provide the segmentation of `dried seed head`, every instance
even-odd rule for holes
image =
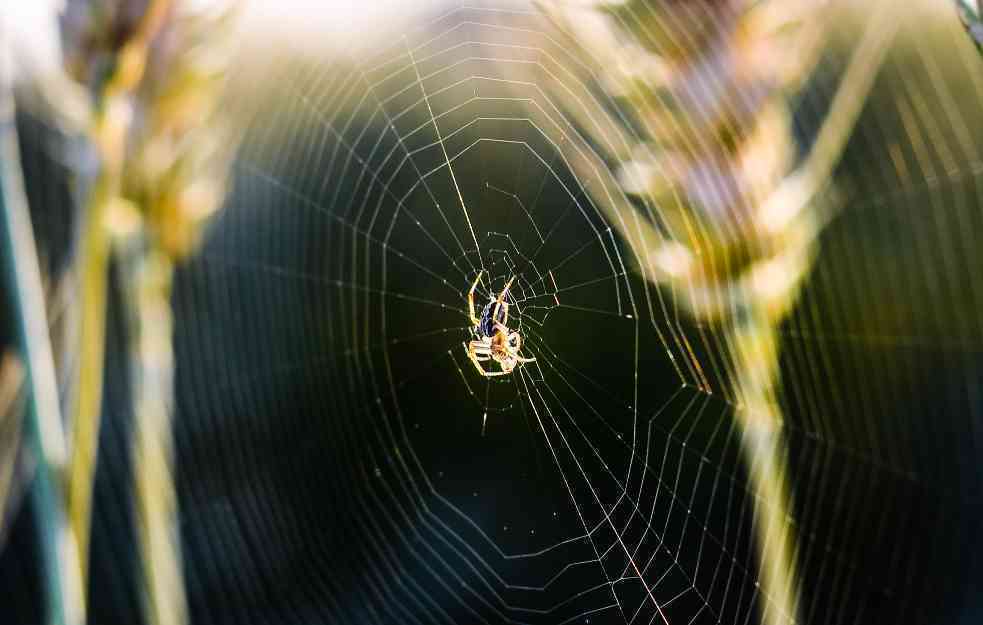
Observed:
[[[665,237],[660,244],[673,246],[675,253],[654,256],[673,261],[660,272],[664,279],[683,279],[693,292],[727,291],[743,280],[756,264],[780,256],[787,245],[810,245],[812,241],[762,229],[757,221],[757,208],[790,172],[797,152],[787,97],[804,82],[817,60],[824,34],[818,14],[826,3],[807,0],[753,2],[748,0],[646,1],[575,3],[543,1],[545,8],[583,48],[585,58],[596,60],[606,92],[637,123],[625,136],[637,138],[631,152],[608,155],[623,191],[653,212]],[[688,250],[683,263],[678,249]]]

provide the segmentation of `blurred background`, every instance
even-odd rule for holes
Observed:
[[[976,241],[983,228],[983,28],[973,0],[860,1],[632,0],[601,2],[66,0],[0,8],[0,115],[4,282],[0,297],[0,623],[825,623],[976,623],[983,619],[983,261]],[[468,288],[482,307],[513,277],[508,325],[534,360],[501,377],[483,377],[469,360]]]

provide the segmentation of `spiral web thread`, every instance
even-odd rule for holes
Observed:
[[[299,458],[322,458],[329,479],[351,498],[337,524],[360,528],[352,582],[344,586],[338,559],[317,587],[326,611],[340,621],[569,623],[574,622],[677,623],[756,622],[775,600],[759,572],[754,542],[755,509],[786,504],[747,477],[735,407],[744,402],[733,363],[734,323],[690,317],[685,299],[700,285],[686,277],[664,289],[639,276],[639,255],[618,237],[624,230],[602,203],[626,200],[613,163],[593,148],[598,142],[631,152],[624,124],[603,125],[615,105],[593,86],[598,77],[538,12],[467,7],[449,11],[360,59],[289,68],[274,62],[267,70],[278,104],[255,113],[236,168],[236,184],[225,215],[197,265],[192,290],[250,339],[234,367],[204,356],[184,374],[192,380],[223,371],[216,386],[195,386],[187,402],[221,423],[220,396],[257,406],[286,385],[322,380],[324,438],[312,437],[312,425],[286,419],[272,435]],[[789,489],[797,491],[788,521],[801,539],[793,556],[821,593],[805,590],[795,606],[803,623],[857,623],[868,610],[915,622],[934,606],[931,590],[913,572],[930,556],[907,548],[905,524],[893,525],[885,511],[868,510],[886,530],[869,545],[854,545],[849,535],[864,524],[862,501],[844,502],[845,484],[862,470],[875,477],[866,484],[935,492],[932,476],[918,477],[919,454],[902,444],[900,427],[880,424],[890,405],[870,387],[863,391],[859,425],[834,418],[848,398],[833,374],[838,353],[823,336],[847,337],[822,319],[838,316],[836,287],[807,294],[803,310],[768,340],[788,342],[779,399],[788,405],[784,427],[791,444]],[[983,98],[968,41],[958,66],[940,70],[940,51],[914,43],[915,71],[890,58],[876,88],[887,93],[859,132],[862,147],[889,146],[894,169],[879,161],[877,193],[854,192],[870,179],[864,174],[844,185],[844,213],[885,201],[892,191],[910,199],[927,189],[938,202],[947,186],[963,194],[952,215],[960,219],[979,203],[980,153],[958,128],[969,124],[966,111]],[[473,337],[466,309],[466,289],[483,269],[478,301],[494,296],[512,276],[510,323],[535,361],[498,380],[479,377],[462,347]],[[258,281],[277,296],[245,310],[233,294],[241,281]],[[833,80],[802,107],[819,127],[838,81]],[[267,460],[251,456],[248,433],[227,443],[260,478]],[[862,573],[866,550],[884,551],[892,569],[879,578]],[[214,461],[196,447],[181,457],[185,471]],[[247,525],[286,513],[254,509],[235,523]],[[879,132],[897,114],[902,124],[888,142],[864,134]],[[256,495],[279,510],[281,496],[258,480]],[[958,101],[947,87],[962,76],[974,89]],[[199,529],[220,545],[227,524]],[[829,67],[843,69],[850,55],[831,53]],[[296,546],[286,529],[274,539],[284,549]],[[894,518],[912,519],[917,507],[901,505]],[[203,337],[208,316],[186,322]],[[777,609],[769,622],[793,622],[792,614]],[[943,100],[936,110],[925,105],[930,88]],[[331,555],[320,538],[304,548]],[[853,470],[845,477],[830,466],[838,460]],[[337,440],[337,457],[317,451]],[[962,246],[956,262],[969,264],[972,255]],[[191,504],[208,499],[204,491],[187,495]],[[955,17],[937,28],[957,33]],[[909,78],[919,71],[933,88]],[[303,243],[284,248],[280,235]]]

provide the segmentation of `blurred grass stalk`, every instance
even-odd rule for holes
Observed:
[[[96,111],[91,124],[90,135],[98,151],[100,168],[83,216],[83,231],[80,255],[81,317],[79,354],[79,376],[71,424],[72,440],[71,466],[68,478],[68,514],[78,546],[83,588],[88,590],[88,571],[92,497],[97,460],[104,377],[108,275],[111,239],[107,223],[121,197],[127,137],[133,114],[133,93],[143,77],[149,48],[165,19],[169,0],[153,0],[130,39],[121,47],[114,62],[114,69],[97,94]],[[82,609],[85,614],[85,597],[83,593]]]
[[[40,544],[43,592],[47,622],[53,625],[76,625],[82,622],[82,589],[77,544],[65,518],[63,486],[67,459],[66,441],[58,398],[57,382],[48,325],[43,283],[20,163],[20,159],[13,92],[13,52],[10,48],[10,39],[0,36],[0,238],[4,252],[5,282],[14,303],[20,355],[25,367],[28,402],[27,430],[30,450],[35,467],[31,489],[37,519]]]
[[[122,46],[113,49],[112,32],[126,29],[126,2],[121,0],[107,16],[96,15],[94,41],[109,47],[113,71],[96,90],[96,113],[91,132],[100,154],[101,166],[85,215],[82,254],[82,319],[79,387],[73,424],[74,439],[69,505],[72,524],[81,546],[83,575],[87,570],[93,482],[96,466],[103,383],[108,265],[111,253],[119,262],[133,373],[134,420],[132,449],[137,530],[143,573],[143,603],[147,621],[154,625],[180,625],[188,619],[183,585],[172,445],[173,369],[171,295],[173,266],[195,250],[205,224],[222,199],[226,166],[236,144],[226,131],[231,125],[218,117],[218,103],[225,72],[231,58],[229,42],[234,10],[232,2],[182,2],[178,0],[151,0]],[[80,44],[76,65],[84,79],[92,74],[95,53]]]
[[[700,326],[721,328],[721,347],[730,354],[725,395],[733,402],[751,491],[760,588],[759,615],[765,625],[799,622],[798,552],[782,413],[779,403],[779,327],[795,303],[817,253],[817,238],[832,212],[815,195],[827,187],[899,23],[896,5],[886,0],[864,4],[865,26],[811,150],[796,171],[788,172],[794,147],[788,98],[810,75],[832,21],[845,15],[821,2],[629,0],[572,4],[558,0],[541,0],[540,5],[594,58],[613,97],[626,101],[648,134],[630,150],[609,156],[621,162],[618,178],[625,194],[640,198],[669,228],[668,238],[628,203],[597,196],[598,203],[630,246],[647,280],[672,290]],[[720,196],[700,192],[686,176],[693,171],[708,172],[725,193],[728,183],[739,189],[726,206],[706,206],[701,200],[720,201]],[[757,108],[736,98],[754,99],[764,84],[767,96]],[[697,363],[696,384],[709,393],[713,389]],[[724,75],[707,76],[707,66]]]
[[[135,341],[132,346],[137,364],[135,396],[137,422],[134,431],[133,450],[138,528],[145,587],[145,614],[150,625],[181,625],[187,621],[187,608],[183,583],[176,493],[174,485],[173,450],[170,414],[173,390],[172,318],[170,304],[172,262],[165,255],[152,251],[128,262],[136,292],[132,294],[137,310]]]
[[[787,233],[791,253],[759,261],[752,268],[747,300],[731,331],[732,358],[736,361],[736,394],[739,403],[735,412],[743,433],[742,445],[751,483],[756,493],[754,514],[759,556],[759,569],[765,596],[770,600],[771,608],[763,608],[762,621],[769,625],[799,622],[797,565],[798,549],[787,463],[787,445],[783,433],[784,421],[778,399],[779,369],[779,327],[797,300],[800,287],[810,273],[815,258],[818,235],[830,215],[821,213],[815,196],[830,183],[836,165],[862,109],[899,24],[892,2],[877,0],[867,20],[864,34],[857,46],[810,153],[798,170],[787,176],[758,209],[757,220],[768,232]],[[798,235],[799,223],[807,223],[808,237]]]

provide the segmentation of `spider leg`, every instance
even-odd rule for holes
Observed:
[[[473,349],[469,351],[469,357],[477,361],[482,362],[490,360],[491,356],[486,352],[480,352]]]
[[[501,303],[504,299],[508,292],[516,277],[517,276],[512,276],[503,289],[498,299],[498,302]]]
[[[471,358],[480,361],[485,361],[491,358],[490,346],[484,341],[471,341],[466,347],[470,359]]]
[[[489,372],[486,372],[481,366],[479,362],[476,358],[472,357],[471,360],[475,367],[481,375],[486,376],[487,376]]]
[[[471,323],[476,326],[480,325],[480,321],[475,313],[474,302],[474,294],[482,275],[483,271],[479,271],[477,276],[468,293],[469,313]]]
[[[479,358],[475,353],[469,353],[469,358],[481,375],[485,377],[492,377],[506,375],[507,372],[500,372],[488,371],[482,368],[480,362],[489,360],[490,357]]]
[[[494,377],[508,374],[508,372],[497,372],[484,370],[480,363],[492,359],[489,346],[484,341],[471,341],[467,347],[468,357],[480,374],[485,377]]]
[[[521,335],[516,332],[512,332],[507,335],[506,343],[509,354],[515,361],[520,363],[533,362],[537,359],[533,358],[529,358],[519,355],[522,345]]]
[[[497,320],[499,312],[502,306],[505,306],[505,319],[503,322],[507,320],[507,309],[508,307],[504,300],[511,286],[515,279],[514,275],[506,284],[496,301],[496,305],[492,317],[493,320]]]

